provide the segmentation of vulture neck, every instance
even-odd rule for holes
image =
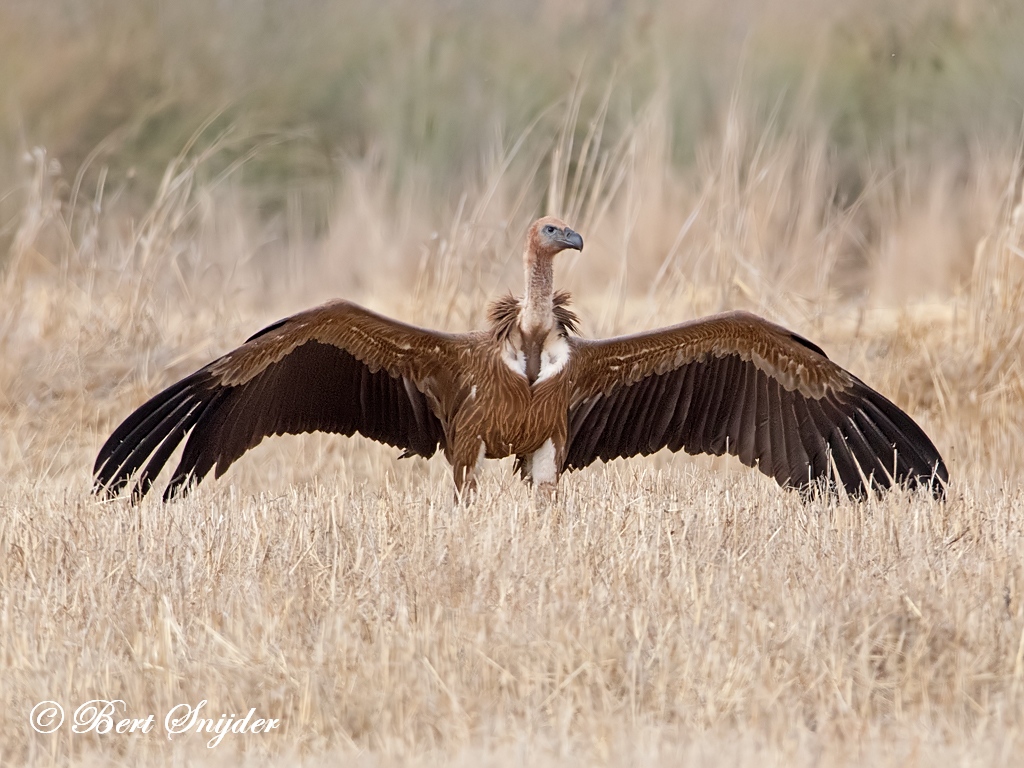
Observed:
[[[520,318],[520,328],[524,336],[543,337],[554,327],[553,278],[553,258],[528,251],[525,259],[526,295]]]

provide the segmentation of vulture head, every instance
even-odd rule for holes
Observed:
[[[527,241],[527,257],[551,258],[561,251],[566,249],[583,250],[583,241],[581,236],[558,219],[554,217],[543,217],[534,222],[529,231]]]

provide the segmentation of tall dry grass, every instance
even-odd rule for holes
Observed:
[[[804,119],[823,126],[839,163],[838,193],[850,201],[908,152],[945,165],[953,183],[972,162],[975,143],[1001,139],[1019,122],[1024,73],[1019,54],[1024,7],[1013,0],[904,0],[897,5],[877,0],[686,0],[680,3],[639,0],[399,0],[281,3],[274,0],[80,1],[72,0],[4,0],[0,10],[0,179],[13,178],[23,154],[40,144],[67,169],[67,183],[91,191],[109,170],[108,205],[137,216],[158,187],[164,167],[208,115],[217,114],[216,129],[230,131],[230,140],[209,175],[256,147],[264,149],[238,174],[264,215],[320,232],[330,221],[333,190],[348,161],[377,156],[386,187],[428,187],[432,216],[443,215],[475,174],[497,131],[515,139],[538,117],[547,129],[557,125],[558,113],[541,114],[582,76],[592,83],[616,83],[606,114],[614,136],[631,123],[639,106],[661,90],[667,98],[669,152],[675,164],[688,165],[727,108],[736,82],[743,82],[757,111],[778,116],[780,131]],[[602,108],[603,87],[588,90],[581,107],[580,133]],[[0,246],[8,246],[6,224],[16,216],[23,198],[0,197]]]

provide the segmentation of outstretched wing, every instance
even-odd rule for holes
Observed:
[[[406,454],[430,457],[444,440],[444,416],[461,336],[438,333],[399,323],[347,302],[337,301],[287,318],[258,333],[241,346],[171,386],[141,406],[120,425],[101,448],[94,467],[95,491],[113,496],[135,479],[134,497],[143,497],[177,445],[191,432],[164,496],[165,500],[199,482],[214,466],[218,478],[236,459],[270,435],[323,431],[350,435],[357,432],[375,440],[405,449]]]
[[[569,434],[564,469],[579,469],[595,461],[652,453],[664,448],[691,453],[731,454],[785,486],[803,488],[822,478],[831,483],[833,465],[843,486],[852,494],[863,495],[869,486],[882,489],[895,482],[928,486],[937,497],[942,497],[949,474],[933,443],[915,422],[889,400],[828,359],[820,348],[790,331],[746,312],[732,312],[652,332],[600,341],[574,340],[569,374],[574,384],[569,413]]]

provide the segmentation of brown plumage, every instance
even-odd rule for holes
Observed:
[[[268,435],[320,431],[362,435],[404,449],[402,456],[432,456],[440,446],[453,467],[457,494],[473,488],[479,460],[515,455],[523,476],[551,492],[562,472],[612,458],[645,455],[664,448],[692,453],[733,454],[786,487],[838,486],[858,495],[896,483],[927,486],[941,498],[949,475],[933,443],[909,416],[847,371],[832,363],[816,345],[783,328],[745,312],[728,313],[633,336],[594,341],[577,338],[578,317],[569,309],[569,294],[553,290],[553,258],[564,248],[582,249],[581,237],[550,216],[532,224],[524,253],[526,298],[502,297],[491,306],[488,331],[452,335],[403,324],[341,300],[289,317],[261,331],[238,348],[161,392],[130,415],[101,447],[94,469],[96,490],[112,496],[133,483],[133,497],[145,495],[172,452],[189,435],[163,498],[185,492],[213,469],[217,476]]]

